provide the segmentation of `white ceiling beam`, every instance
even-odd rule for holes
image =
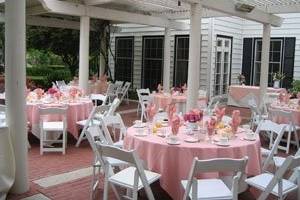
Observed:
[[[277,5],[267,6],[266,8],[262,8],[260,9],[267,11],[265,12],[276,14],[293,13],[300,13],[300,4],[298,3],[299,4],[289,5],[279,5],[275,6]]]
[[[167,13],[169,12],[155,14],[158,16],[161,16],[169,18],[167,19],[178,20],[189,19],[190,17],[190,12],[188,11],[183,11],[179,12],[175,12]],[[202,16],[202,18],[220,17],[229,17],[230,15],[224,13],[209,9],[203,9]]]
[[[255,8],[249,13],[238,11],[235,8],[235,2],[232,0],[220,0],[216,1],[208,0],[181,0],[192,4],[197,3],[201,3],[203,7],[221,12],[228,14],[228,15],[237,16],[245,19],[254,21],[265,24],[270,24],[273,26],[278,27],[282,25],[283,19],[275,15],[268,13],[264,12],[264,11],[257,8]]]
[[[170,20],[166,18],[153,16],[134,13],[104,8],[92,6],[86,6],[86,5],[67,2],[55,0],[39,0],[42,4],[45,10],[46,10],[50,13],[54,13],[66,15],[79,16],[88,16],[92,18],[104,19],[107,20],[125,22],[135,23],[161,27],[168,27],[172,29],[182,30],[186,30],[189,25],[185,23],[181,22],[177,22]]]
[[[84,0],[84,3],[87,5],[98,5],[108,3],[112,1],[113,0]]]
[[[39,5],[38,6],[34,6],[26,9],[26,15],[38,15],[43,14],[48,12],[44,9],[44,7]]]

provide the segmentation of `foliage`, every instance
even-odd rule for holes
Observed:
[[[293,80],[292,85],[291,92],[294,94],[298,94],[296,93],[300,92],[300,80]]]
[[[285,74],[280,72],[274,72],[276,73],[272,73],[273,81],[279,81],[284,79],[285,78]]]
[[[33,66],[33,67],[37,66],[41,66],[58,65],[63,65],[63,61],[62,61],[61,57],[54,54],[50,51],[34,49],[28,49],[26,55],[27,65]]]
[[[70,70],[61,69],[59,70],[54,70],[49,74],[47,76],[47,86],[49,87],[53,84],[51,83],[59,80],[63,80],[67,83],[71,81],[72,79],[72,75],[70,71]]]

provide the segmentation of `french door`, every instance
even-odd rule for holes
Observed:
[[[216,53],[215,60],[214,79],[214,83],[213,92],[214,96],[222,95],[227,94],[227,89],[228,91],[230,73],[231,63],[231,50],[232,40],[231,38],[223,37],[218,36],[216,42]]]
[[[143,62],[142,83],[142,87],[144,88],[148,88],[152,90],[156,89],[157,88],[157,84],[162,83],[163,63],[163,51],[164,37],[162,36],[144,36],[143,39]]]

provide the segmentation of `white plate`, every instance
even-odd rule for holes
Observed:
[[[250,141],[255,141],[256,139],[256,137],[252,138],[243,137],[243,140]]]
[[[175,141],[167,140],[167,144],[172,145],[179,145],[181,143],[180,140]]]
[[[230,146],[230,145],[229,141],[228,143],[225,143],[215,142],[216,145],[226,147]]]
[[[149,135],[146,133],[140,133],[142,134],[137,133],[133,135],[136,135],[134,136],[141,137],[145,137]]]
[[[136,128],[145,128],[146,127],[146,123],[142,123],[141,125],[134,124],[133,127]]]
[[[190,137],[186,138],[185,137],[184,141],[190,143],[194,143],[198,142],[198,139]]]

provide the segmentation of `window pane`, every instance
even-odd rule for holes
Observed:
[[[175,65],[174,80],[174,86],[181,86],[186,83],[187,83],[188,65],[189,47],[189,37],[187,36],[176,36],[176,41],[175,39],[176,45],[175,43],[176,49]]]
[[[116,53],[115,74],[115,78],[116,80],[133,82],[132,81],[132,76],[133,56],[133,47],[134,39],[132,38],[127,38],[117,37],[116,40]]]

